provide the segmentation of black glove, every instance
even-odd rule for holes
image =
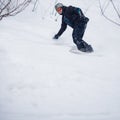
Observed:
[[[53,38],[54,39],[58,39],[60,37],[56,34]]]

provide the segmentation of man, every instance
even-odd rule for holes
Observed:
[[[52,38],[57,39],[58,39],[66,29],[67,28],[67,24],[68,25],[73,28],[73,34],[72,32],[73,41],[76,45],[78,49],[79,50],[83,52],[93,52],[93,47],[92,49],[91,45],[89,45],[82,39],[86,28],[87,22],[90,20],[86,17],[85,17],[81,9],[79,8],[78,8],[71,6],[67,7],[65,6],[61,3],[57,3],[55,6],[55,8],[58,13],[58,14],[62,15],[62,22],[61,27],[58,33]]]

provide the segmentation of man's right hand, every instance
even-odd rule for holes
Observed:
[[[59,37],[60,36],[56,35],[52,38],[54,39],[58,39]]]

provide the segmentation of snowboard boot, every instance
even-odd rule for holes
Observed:
[[[88,53],[93,52],[93,50],[92,46],[87,44],[85,41],[80,41],[82,42],[77,42],[77,46],[78,50],[82,51],[83,52],[87,52]]]

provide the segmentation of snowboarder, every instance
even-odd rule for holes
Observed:
[[[61,3],[57,3],[55,6],[55,8],[58,14],[62,15],[62,22],[61,27],[59,31],[53,38],[54,39],[58,39],[66,29],[67,28],[67,24],[68,25],[73,28],[73,34],[72,32],[73,41],[76,45],[78,49],[79,50],[83,52],[93,52],[93,48],[87,43],[82,39],[86,28],[86,26],[89,20],[89,18],[85,17],[81,9],[76,7],[70,6],[66,7],[68,6],[65,6]]]

